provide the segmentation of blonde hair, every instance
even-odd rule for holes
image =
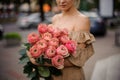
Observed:
[[[75,0],[75,3],[74,3],[77,9],[78,7],[79,9],[80,1],[81,0]]]

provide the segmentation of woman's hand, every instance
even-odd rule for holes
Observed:
[[[38,64],[34,58],[32,56],[29,51],[27,51],[27,55],[29,58],[32,64],[39,66],[41,65],[39,64]]]
[[[35,59],[36,58],[33,58],[29,51],[27,51],[27,55],[29,58],[32,64],[39,66],[41,66],[40,64],[37,63]],[[52,65],[45,62],[44,65],[42,65],[43,66],[52,66]]]

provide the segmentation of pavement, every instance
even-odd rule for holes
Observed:
[[[21,46],[14,46],[10,47],[6,46],[5,42],[6,41],[2,40],[0,42],[0,80],[31,80],[27,78],[25,74],[24,75],[22,71],[23,69],[23,65],[21,64],[19,64],[19,58],[20,56],[18,51],[21,49]],[[120,54],[120,47],[115,46],[114,39],[114,33],[116,32],[112,31],[108,31],[107,35],[104,37],[96,37],[96,42],[92,45],[94,45],[95,53],[86,63],[84,67],[86,80],[91,80],[94,75],[92,74],[95,72],[95,68],[97,63],[98,62],[105,59],[110,57],[113,56]],[[22,42],[26,42],[26,37],[28,34],[29,33],[34,31],[35,32],[37,31],[35,30],[27,30],[23,31],[19,31],[19,32],[23,38],[22,41]],[[103,80],[108,80],[106,79],[100,79]],[[101,66],[100,64],[99,68]]]

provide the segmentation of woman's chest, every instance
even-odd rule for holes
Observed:
[[[62,19],[64,20],[59,20],[55,21],[54,26],[58,28],[63,28],[61,29],[65,28],[69,30],[70,31],[72,31],[74,29],[75,23],[73,20],[66,20]]]

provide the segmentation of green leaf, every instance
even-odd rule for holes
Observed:
[[[29,50],[31,46],[31,44],[29,43],[24,43],[24,46],[26,46],[26,49]]]
[[[30,80],[39,80],[39,77],[34,77]]]
[[[39,75],[37,67],[39,67],[35,65],[30,62],[26,62],[28,63],[23,67],[23,69],[24,67],[23,72],[28,75],[26,76],[32,80],[39,80]],[[34,70],[33,71],[33,69],[34,69]]]
[[[29,46],[31,44],[29,43],[24,43],[25,46]]]
[[[36,72],[34,71],[33,71],[29,73],[27,77],[31,78],[31,79],[36,76]]]
[[[33,68],[30,64],[26,64],[24,67],[24,71],[23,69],[24,73],[31,73],[33,69]]]
[[[26,63],[30,60],[29,59],[28,57],[24,57],[24,56],[20,58],[20,62],[21,64]]]
[[[43,56],[40,56],[40,57],[36,59],[36,62],[42,65],[44,64],[44,60]]]
[[[46,63],[51,64],[52,63],[50,59],[44,58],[44,62],[48,62]]]
[[[50,76],[50,72],[48,68],[49,67],[38,67],[38,71],[41,76],[44,77],[49,77]]]
[[[22,49],[19,51],[20,55],[24,56],[22,55],[26,55],[26,49]]]
[[[24,55],[20,57],[19,60],[21,60],[29,56]]]
[[[57,76],[62,75],[62,74],[61,70],[58,69],[54,67],[49,67],[50,73],[53,75]]]

